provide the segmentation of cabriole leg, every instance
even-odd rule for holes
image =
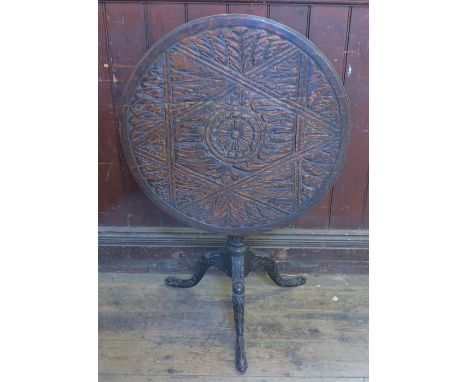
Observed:
[[[257,255],[256,251],[250,251],[255,255],[252,260],[251,266],[251,270],[255,270],[259,267],[263,267],[266,271],[273,282],[282,287],[294,287],[302,285],[306,283],[306,278],[301,276],[294,277],[288,278],[284,278],[279,274],[276,262],[273,260],[267,257]]]
[[[225,250],[219,250],[217,251],[210,252],[202,256],[197,265],[197,267],[193,275],[190,279],[181,279],[174,277],[167,277],[165,281],[166,285],[173,287],[182,288],[188,288],[197,285],[204,275],[207,270],[210,266],[214,266],[223,271],[226,271],[225,262],[224,260]]]

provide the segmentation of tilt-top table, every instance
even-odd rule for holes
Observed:
[[[120,132],[126,158],[136,180],[148,197],[167,213],[188,225],[227,235],[226,248],[205,254],[200,260],[193,276],[186,280],[170,277],[166,279],[167,286],[185,288],[195,286],[211,265],[227,273],[232,279],[232,300],[235,318],[236,338],[236,368],[243,373],[248,368],[244,345],[244,278],[250,271],[263,267],[274,282],[281,287],[300,286],[307,280],[303,277],[283,278],[279,273],[275,262],[248,247],[246,235],[263,231],[286,224],[302,214],[319,201],[335,180],[342,166],[348,138],[348,110],[346,94],[340,80],[327,59],[310,41],[286,26],[260,17],[232,14],[202,18],[186,24],[167,34],[146,53],[129,78],[120,107]]]

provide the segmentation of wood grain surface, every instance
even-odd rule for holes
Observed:
[[[278,5],[270,5],[270,18],[283,24],[289,27],[294,29],[303,35],[307,36],[308,25],[309,11],[309,7],[304,5]]]
[[[344,168],[333,189],[333,198],[330,219],[330,227],[336,229],[354,227],[360,227],[365,200],[368,170],[368,162],[369,148],[368,144],[369,126],[369,74],[368,21],[369,13],[368,8],[358,7],[352,9],[348,45],[347,49],[346,70],[351,74],[345,76],[345,88],[349,99],[350,115],[350,127],[351,131],[347,157]]]
[[[254,4],[250,3],[252,4],[229,4],[228,7],[228,13],[237,13],[254,15],[264,17],[268,17],[268,6],[263,4]]]
[[[112,71],[113,85],[114,106],[119,102],[125,82],[135,66],[147,49],[146,25],[145,8],[143,4],[121,3],[108,3],[105,7],[109,54],[109,65]],[[141,226],[161,225],[161,211],[142,192],[133,177],[124,158],[121,157],[122,174],[123,186],[125,190],[125,200],[127,207],[127,224]],[[115,106],[114,113],[118,121],[118,108]]]
[[[187,21],[191,21],[202,17],[214,15],[227,13],[227,9],[225,4],[218,3],[204,4],[190,4],[190,2],[187,6],[187,13],[188,17]]]
[[[306,285],[292,289],[278,288],[261,273],[252,273],[246,280],[247,297],[246,304],[246,348],[249,359],[249,370],[247,375],[239,377],[232,364],[234,331],[230,294],[230,279],[214,269],[193,289],[171,289],[165,286],[161,274],[99,274],[99,365],[100,381],[160,381],[183,379],[210,381],[226,380],[265,381],[363,381],[368,375],[368,277],[355,275],[339,276],[310,276]]]
[[[118,134],[114,110],[112,87],[107,45],[105,11],[104,4],[100,4],[98,11],[98,98],[99,105],[98,112],[99,139],[98,154],[99,165],[98,166],[98,221],[100,225],[121,226],[127,224],[127,216],[125,198],[123,186]]]

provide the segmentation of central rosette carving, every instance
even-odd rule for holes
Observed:
[[[261,146],[262,136],[260,127],[255,117],[246,110],[239,108],[234,108],[225,110],[216,114],[206,131],[206,136],[209,147],[214,154],[221,159],[228,162],[240,162],[245,161],[253,157],[259,150]]]
[[[215,112],[213,116],[206,127],[206,140],[210,149],[214,155],[223,160],[230,163],[243,162],[248,160],[255,156],[259,151],[263,143],[263,130],[256,115],[244,98],[242,92],[235,92],[234,96],[226,101],[222,110]]]

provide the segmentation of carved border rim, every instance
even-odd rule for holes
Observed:
[[[151,47],[147,51],[134,68],[127,81],[118,106],[119,116],[119,133],[127,163],[137,183],[147,196],[162,210],[176,219],[190,226],[212,232],[239,235],[249,235],[267,231],[277,227],[283,226],[293,221],[317,204],[333,184],[343,168],[347,145],[349,140],[349,109],[347,97],[344,87],[338,75],[330,62],[322,52],[309,40],[298,32],[278,22],[258,16],[232,13],[203,17],[184,24],[167,33]],[[235,25],[237,21],[240,25],[261,27],[280,35],[303,51],[320,67],[328,79],[337,99],[341,121],[341,137],[339,153],[335,165],[335,171],[331,172],[327,179],[313,197],[305,203],[294,213],[272,223],[261,226],[239,228],[212,226],[196,221],[172,207],[152,191],[143,180],[133,152],[127,132],[128,101],[132,98],[138,85],[156,57],[160,55],[168,48],[185,37],[204,30],[200,28],[208,24],[213,27],[222,27]]]

